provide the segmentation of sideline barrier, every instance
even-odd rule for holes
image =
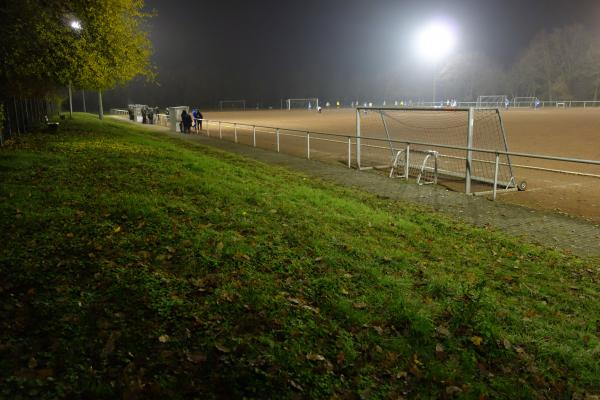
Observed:
[[[356,135],[349,135],[285,128],[208,119],[201,119],[206,133],[210,138],[210,129],[217,127],[219,139],[224,139],[224,132],[226,128],[233,130],[234,141],[238,144],[241,130],[246,130],[252,133],[252,146],[257,148],[256,139],[257,132],[273,135],[275,139],[275,151],[281,152],[282,137],[298,138],[305,141],[306,150],[304,155],[306,159],[311,159],[311,151],[315,149],[315,143],[322,142],[338,143],[347,147],[346,161],[348,168],[352,168],[352,147],[356,145]],[[600,166],[600,160],[592,160],[519,152],[509,152],[488,149],[474,148],[426,142],[389,139],[361,136],[360,140],[369,140],[386,144],[392,143],[398,147],[393,150],[405,150],[407,160],[412,152],[420,152],[421,150],[411,150],[411,145],[426,146],[490,154],[495,155],[495,161],[479,160],[473,160],[494,165],[495,175],[494,181],[489,183],[493,185],[492,191],[480,192],[475,195],[492,194],[494,201],[499,191],[512,190],[507,188],[503,189],[499,188],[498,176],[497,172],[500,166],[509,165],[500,161],[500,156],[507,156],[540,160],[555,161],[596,166]],[[600,174],[589,173],[536,166],[531,165],[513,164],[513,167],[548,172],[596,178],[600,178]],[[361,144],[362,147],[390,150],[389,146],[381,146],[369,144]],[[524,189],[525,182],[517,184],[520,189]],[[391,168],[391,164],[382,166],[382,168]],[[445,156],[441,154],[437,157],[445,157],[458,158],[451,156]],[[202,133],[197,128],[195,133]]]

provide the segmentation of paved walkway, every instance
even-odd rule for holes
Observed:
[[[422,186],[397,180],[391,180],[381,174],[370,172],[362,172],[339,165],[304,159],[284,154],[199,135],[167,134],[241,155],[263,162],[286,167],[345,186],[353,187],[390,199],[407,201],[429,206],[435,210],[458,217],[464,221],[481,227],[489,226],[516,236],[522,236],[528,241],[563,250],[579,256],[600,257],[600,225],[574,218],[531,209],[520,206],[491,201],[481,197],[468,196],[461,193],[449,191],[442,187],[432,185]]]

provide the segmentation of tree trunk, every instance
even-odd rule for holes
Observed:
[[[104,116],[102,100],[102,92],[100,89],[98,92],[98,107],[99,119],[102,120]]]
[[[68,118],[72,119],[73,117],[73,110],[72,91],[72,85],[70,81],[69,82],[68,86],[69,104],[69,109],[70,117]]]

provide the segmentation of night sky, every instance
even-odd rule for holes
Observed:
[[[459,47],[454,52],[482,53],[502,67],[507,67],[516,59],[536,33],[543,29],[550,30],[577,22],[593,29],[600,24],[600,1],[596,0],[394,0],[307,0],[303,1],[275,0],[234,1],[146,0],[147,7],[158,12],[149,29],[155,52],[153,59],[158,71],[157,83],[134,82],[126,88],[107,93],[107,100],[111,106],[122,106],[132,102],[164,106],[176,104],[214,106],[222,99],[247,99],[249,106],[279,105],[279,98],[300,97],[316,97],[333,100],[397,98],[402,92],[417,95],[419,86],[427,87],[431,68],[416,57],[413,43],[416,30],[433,18],[443,17],[454,22],[459,32]]]

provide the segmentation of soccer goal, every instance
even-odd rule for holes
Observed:
[[[440,183],[455,190],[463,190],[467,193],[492,191],[494,183],[502,190],[514,190],[516,186],[510,156],[495,152],[508,152],[508,146],[501,115],[498,109],[456,108],[367,108],[359,107],[356,111],[356,161],[359,169],[382,169],[389,170],[389,177],[416,178],[419,184]]]
[[[223,100],[219,101],[219,110],[222,111],[245,111],[246,109],[246,101],[244,100]]]
[[[490,95],[486,96],[479,96],[476,104],[478,108],[502,108],[506,106],[508,98],[506,95]]]
[[[535,108],[535,106],[537,98],[535,97],[515,97],[512,102],[512,106],[516,108]]]
[[[302,99],[286,99],[285,102],[287,110],[298,109],[317,109],[319,105],[319,101],[318,98],[306,98]]]

